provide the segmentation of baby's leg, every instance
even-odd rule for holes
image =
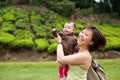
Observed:
[[[69,67],[70,66],[66,65],[64,67],[64,72],[63,73],[65,77],[67,77],[67,73],[69,69]]]
[[[58,68],[58,72],[60,80],[62,77],[63,79],[63,69],[64,67],[63,66],[59,66]]]

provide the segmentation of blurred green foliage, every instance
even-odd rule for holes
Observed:
[[[58,29],[58,31],[61,31],[64,25],[65,22],[67,22],[69,20],[68,18],[59,15],[59,14],[51,10],[49,10],[45,8],[40,8],[35,6],[32,7],[27,7],[27,8],[20,8],[21,7],[9,6],[9,7],[1,8],[1,10],[0,10],[0,44],[5,46],[5,45],[8,46],[9,45],[9,48],[11,48],[11,49],[21,49],[21,48],[33,49],[33,48],[41,52],[48,52],[48,54],[52,54],[52,53],[55,53],[56,50],[56,46],[57,46],[56,41],[54,39],[53,35],[52,35],[51,31],[53,27],[56,27]],[[103,49],[105,52],[106,50],[120,50],[120,25],[119,24],[115,24],[108,21],[107,22],[104,22],[104,20],[102,18],[101,23],[99,25],[94,23],[92,25],[94,25],[99,28],[105,35],[107,40],[107,46]],[[75,34],[77,36],[82,29],[87,23],[86,21],[80,22],[79,20],[76,20],[74,21],[76,25],[76,31],[75,31]],[[59,9],[63,9],[64,8],[64,6],[67,6],[68,8],[65,8],[65,9],[67,9],[68,11],[64,13],[60,13],[64,15],[65,14],[67,16],[69,15],[67,13],[69,13],[69,11],[72,11],[70,9],[68,9],[70,5],[75,5],[73,3],[70,2],[70,3],[65,5],[66,2],[68,2],[66,1],[66,2],[60,2],[60,3],[54,4],[54,6],[59,5]],[[79,11],[81,11],[83,15],[88,15],[88,14],[91,14],[93,12],[93,8],[87,8],[87,9],[82,10],[81,9]],[[63,5],[64,4],[64,6],[62,6],[62,8],[60,8],[60,5]],[[70,6],[73,7],[73,8],[70,8],[73,9],[74,12],[74,6]],[[61,12],[64,12],[64,11],[61,11]]]
[[[53,43],[48,47],[47,52],[48,50],[48,54],[56,53],[57,45],[57,43]]]
[[[45,51],[45,49],[46,51],[49,45],[48,41],[45,39],[37,39],[35,40],[36,48],[37,50],[41,52]]]
[[[61,15],[66,16],[70,16],[75,10],[75,3],[67,0],[63,0],[63,1],[55,3],[52,1],[51,0],[50,8]]]
[[[34,45],[34,43],[32,39],[18,39],[14,40],[11,44],[10,42],[10,49],[16,50],[21,49],[25,49],[23,48],[28,49],[32,49]]]
[[[14,32],[14,36],[18,39],[33,39],[34,37],[34,36],[30,31],[24,30],[17,30]]]
[[[11,34],[4,32],[0,31],[0,45],[2,45],[8,47],[9,46],[11,42],[15,40],[15,37]]]
[[[1,26],[1,29],[0,30],[5,32],[12,33],[15,31],[15,28],[13,23],[9,21],[5,21],[7,22],[3,22]]]

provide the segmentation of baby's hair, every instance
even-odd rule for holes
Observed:
[[[67,23],[73,23],[74,28],[76,29],[76,26],[74,22],[70,21],[66,22]]]

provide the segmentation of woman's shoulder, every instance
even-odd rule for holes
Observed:
[[[88,51],[84,51],[82,52],[78,52],[78,55],[81,56],[82,56],[82,58],[86,61],[91,61],[92,57],[91,53]]]
[[[92,57],[90,53],[91,52],[84,51],[86,52],[79,52],[78,55],[82,56],[82,61],[84,63],[79,65],[82,67],[82,68],[87,69],[89,68],[91,63]]]
[[[86,58],[91,61],[92,57],[91,53],[88,51],[89,52],[85,52]]]
[[[91,56],[89,52],[79,52],[72,54],[75,55],[70,57],[76,60],[78,61],[76,62],[84,63],[89,62],[87,61],[91,60]]]
[[[90,52],[86,50],[86,51],[81,52],[77,52],[77,54],[82,55],[86,57],[91,57],[91,53]]]

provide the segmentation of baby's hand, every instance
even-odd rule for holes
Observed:
[[[61,39],[62,40],[60,35],[57,33],[57,37],[54,38],[56,39],[58,43],[61,43]]]
[[[58,32],[56,28],[53,28],[52,31],[53,36],[57,37],[57,34]]]

